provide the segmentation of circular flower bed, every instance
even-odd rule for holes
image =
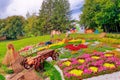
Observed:
[[[92,54],[85,54],[81,56],[80,56],[77,58],[72,58],[68,60],[60,62],[58,64],[63,71],[66,79],[69,80],[69,78],[73,77],[71,78],[74,78],[70,80],[78,80],[82,78],[83,80],[83,78],[87,78],[98,75],[109,73],[120,70],[120,59],[114,56],[115,55],[109,56],[105,57],[107,56],[103,54],[105,53],[99,52],[95,52]]]

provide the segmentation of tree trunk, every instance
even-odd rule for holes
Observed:
[[[106,34],[107,32],[107,28],[105,24],[104,27]]]
[[[116,31],[118,34],[118,28],[116,24],[115,28],[116,26]]]

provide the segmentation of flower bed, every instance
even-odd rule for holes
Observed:
[[[106,54],[102,52],[94,52],[94,53],[90,55],[91,54],[85,54],[81,56],[80,56],[77,58],[73,58],[63,61],[58,62],[58,65],[63,71],[65,79],[70,80],[79,80],[84,78],[88,78],[90,77],[99,75],[104,74],[110,73],[120,70],[120,59],[115,56],[108,53]],[[109,55],[111,56],[108,56]]]
[[[84,41],[86,40],[76,39],[71,39],[73,40],[69,40],[68,43],[68,44],[72,44],[77,43],[75,44],[79,43],[78,44],[86,42]]]
[[[77,51],[84,48],[87,48],[87,46],[82,44],[77,45],[71,44],[67,45],[66,44],[65,48],[70,50],[71,51]]]

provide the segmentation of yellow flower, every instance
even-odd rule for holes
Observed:
[[[72,51],[71,54],[76,54],[78,52],[76,51]]]
[[[95,56],[90,57],[94,59],[99,59],[101,57]]]
[[[71,64],[71,62],[70,61],[67,61],[63,62],[63,65],[68,66],[72,65]]]
[[[98,70],[98,68],[93,66],[93,67],[88,68],[94,72],[97,72]]]
[[[82,40],[79,39],[75,39],[77,40],[72,39],[74,40],[70,40],[69,42],[77,42]]]
[[[82,40],[82,43],[85,43],[85,40]]]
[[[46,45],[45,47],[38,48],[39,52],[40,51],[44,49],[46,49]]]
[[[83,63],[86,61],[83,59],[78,59],[78,62]]]
[[[115,68],[115,65],[112,63],[106,63],[102,66],[104,66],[108,68]]]
[[[83,72],[82,70],[74,69],[69,72],[69,73],[77,76],[81,76]]]
[[[104,56],[109,57],[113,56],[113,54],[109,54],[107,53],[105,54],[104,55]]]
[[[63,39],[62,42],[64,43],[66,40],[67,39]]]
[[[57,43],[49,45],[49,47],[60,45],[65,44],[62,42],[58,42],[60,43]]]

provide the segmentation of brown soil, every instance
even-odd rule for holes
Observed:
[[[20,73],[11,75],[9,77],[8,76],[6,80],[43,80],[43,79],[39,77],[33,69],[31,70],[24,70],[21,72]]]

